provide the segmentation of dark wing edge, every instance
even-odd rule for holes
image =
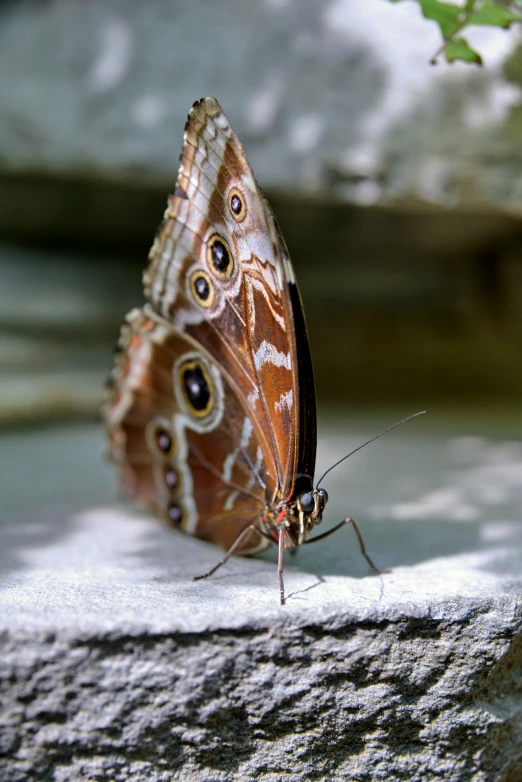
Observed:
[[[294,354],[297,359],[298,412],[297,417],[295,467],[285,491],[285,501],[290,501],[301,494],[312,490],[316,459],[317,441],[317,422],[315,380],[311,353],[302,301],[287,247],[276,218],[268,202],[264,199],[265,211],[274,228],[284,271],[290,304],[289,319],[293,328],[292,334]]]

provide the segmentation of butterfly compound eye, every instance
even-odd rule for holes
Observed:
[[[232,188],[229,194],[228,201],[230,209],[234,218],[238,222],[242,222],[246,215],[246,209],[244,197],[237,188]]]
[[[299,496],[299,503],[302,511],[306,513],[312,512],[315,507],[315,502],[313,494],[309,492],[306,492]]]
[[[207,262],[211,271],[216,274],[219,278],[226,280],[230,279],[234,266],[234,262],[229,248],[225,241],[219,235],[215,234],[210,239],[207,245]]]

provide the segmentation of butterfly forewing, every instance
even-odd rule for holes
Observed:
[[[145,275],[145,289],[152,306],[168,320],[203,344],[221,366],[237,379],[252,415],[260,422],[272,453],[277,475],[277,493],[272,499],[288,499],[294,494],[296,474],[305,472],[312,476],[315,459],[315,398],[307,338],[291,264],[273,216],[262,195],[239,142],[216,100],[206,99],[194,105],[187,122],[178,180],[151,252],[149,267]],[[302,382],[312,391],[307,406],[303,409]],[[301,421],[307,417],[307,437],[300,438]],[[295,333],[295,310],[297,306],[300,333]],[[292,299],[290,287],[294,287],[297,295]],[[306,372],[300,371],[299,362],[306,366]]]

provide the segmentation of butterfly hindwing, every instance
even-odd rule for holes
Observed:
[[[104,411],[112,457],[120,465],[124,492],[186,532],[229,547],[244,528],[258,519],[264,507],[266,494],[274,491],[274,470],[263,434],[256,421],[252,419],[233,381],[197,342],[173,327],[150,308],[129,312],[119,344],[119,355],[112,377],[112,395]],[[267,546],[266,540],[253,534],[245,543],[244,552]]]

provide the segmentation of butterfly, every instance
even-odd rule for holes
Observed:
[[[284,604],[283,558],[285,549],[321,539],[348,523],[354,525],[363,555],[376,571],[352,519],[348,518],[326,533],[310,538],[310,533],[321,523],[328,497],[326,490],[313,485],[316,454],[316,405],[313,368],[301,300],[289,255],[274,215],[262,193],[239,142],[218,102],[211,97],[195,102],[186,122],[178,177],[154,241],[144,275],[145,306],[128,313],[120,337],[104,415],[112,458],[119,468],[123,492],[183,531],[224,547],[227,555],[208,573],[194,579],[209,577],[233,554],[252,554],[272,544],[278,545],[280,602]]]

